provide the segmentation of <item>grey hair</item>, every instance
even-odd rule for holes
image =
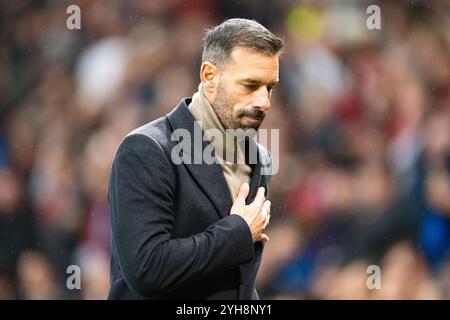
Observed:
[[[284,45],[282,40],[256,21],[242,18],[235,18],[226,20],[219,25],[206,31],[203,41],[202,63],[207,61],[219,66],[221,66],[228,62],[231,52],[235,47],[240,47],[252,49],[259,53],[272,56],[280,53]]]

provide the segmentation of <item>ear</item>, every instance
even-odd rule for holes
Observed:
[[[218,69],[215,65],[209,62],[205,62],[201,64],[200,73],[200,79],[202,83],[205,92],[212,93],[214,92],[217,82],[219,70]]]

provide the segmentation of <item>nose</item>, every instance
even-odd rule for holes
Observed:
[[[271,105],[270,100],[270,95],[269,91],[266,86],[261,86],[255,93],[255,95],[254,106],[260,110],[264,112],[265,112],[270,109]]]

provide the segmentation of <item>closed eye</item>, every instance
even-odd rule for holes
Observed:
[[[258,85],[254,84],[243,84],[244,87],[249,90],[253,91],[258,89]]]

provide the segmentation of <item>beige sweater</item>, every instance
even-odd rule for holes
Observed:
[[[203,93],[202,85],[200,84],[197,92],[193,95],[192,100],[188,107],[189,110],[204,132],[210,129],[218,129],[223,142],[218,141],[214,135],[204,134],[215,149],[215,155],[219,161],[234,202],[240,187],[243,182],[249,183],[252,170],[250,166],[242,161],[237,162],[237,159],[244,159],[243,153],[236,139],[229,135],[220,121],[213,108]]]

